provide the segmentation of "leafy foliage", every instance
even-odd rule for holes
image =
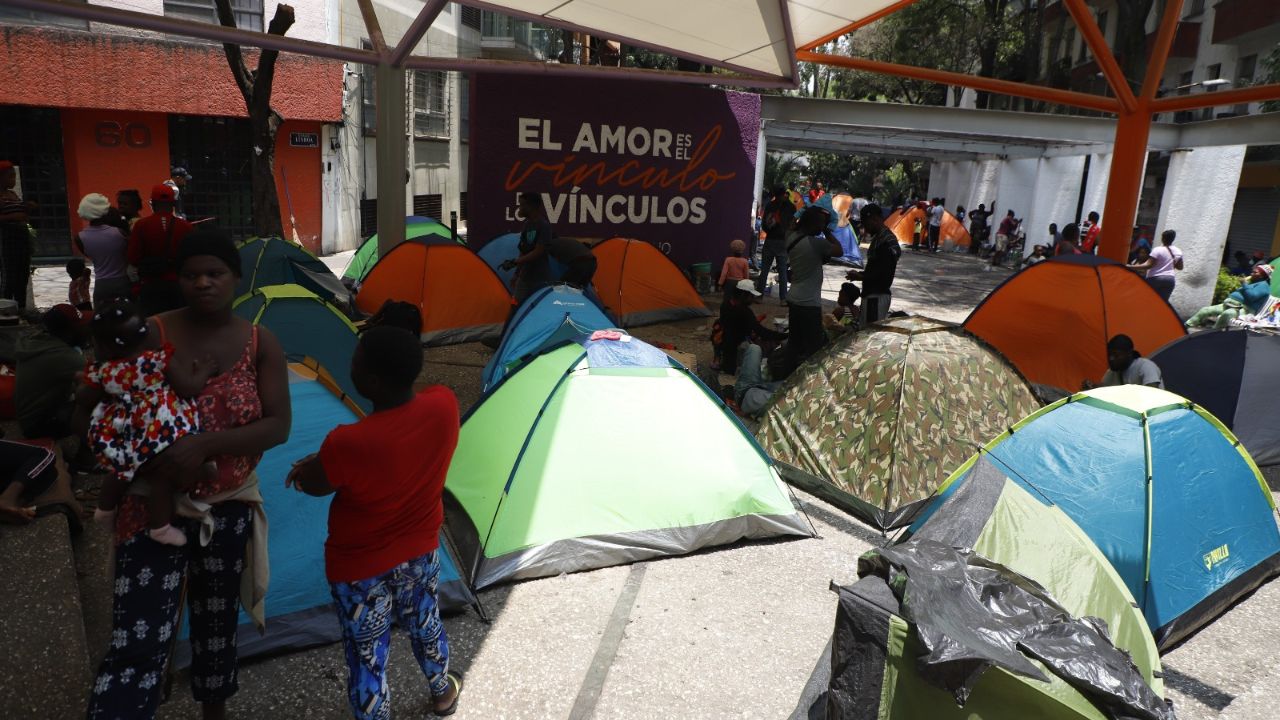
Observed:
[[[1224,267],[1219,269],[1215,285],[1212,304],[1218,304],[1224,301],[1228,295],[1241,287],[1244,279],[1239,276],[1233,274],[1226,268]]]

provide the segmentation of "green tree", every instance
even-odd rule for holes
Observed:
[[[777,187],[788,187],[798,181],[804,169],[801,156],[788,153],[775,153],[771,152],[766,154],[763,178],[764,186],[761,190],[768,191]]]
[[[1262,60],[1263,73],[1260,82],[1264,84],[1280,83],[1280,43]],[[1280,101],[1269,101],[1262,104],[1262,112],[1280,112]]]

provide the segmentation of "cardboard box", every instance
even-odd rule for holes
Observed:
[[[693,353],[689,353],[676,350],[663,350],[670,356],[682,364],[695,374],[697,373],[697,357]]]

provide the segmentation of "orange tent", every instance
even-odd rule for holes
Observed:
[[[624,327],[628,327],[711,315],[700,296],[674,262],[654,246],[642,241],[622,238],[613,238],[599,243],[593,249],[599,265],[592,281],[602,302]]]
[[[900,220],[903,215],[903,212],[901,208],[896,208],[885,220],[885,225],[892,230],[896,223]]]
[[[368,273],[356,298],[357,308],[368,313],[376,312],[388,299],[417,304],[423,317],[422,338],[425,344],[436,345],[475,341],[499,335],[514,302],[503,283],[486,262],[471,250],[450,240],[439,242],[404,242],[382,257]]]
[[[1175,311],[1151,289],[1143,277],[1113,261],[1093,255],[1061,256],[1029,267],[1010,277],[973,310],[963,327],[998,349],[1032,382],[1075,392],[1085,380],[1097,383],[1107,369],[1106,343],[1113,335],[1128,334],[1141,354],[1147,357],[1165,344],[1187,334]]]
[[[903,214],[896,210],[885,223],[902,244],[911,245],[915,222],[918,218],[922,226],[920,244],[925,244],[928,224],[927,214],[923,209],[915,208]],[[939,240],[940,247],[949,241],[957,247],[966,248],[972,243],[970,234],[960,221],[949,211],[944,211]]]

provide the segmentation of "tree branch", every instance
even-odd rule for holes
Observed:
[[[230,70],[243,97],[247,107],[250,103],[254,90],[254,84],[252,76],[245,64],[240,46],[233,43],[224,43],[223,46]],[[237,27],[234,14],[231,8],[230,0],[215,0],[215,7],[219,23],[226,27],[233,28]]]
[[[274,76],[274,68],[279,52],[275,50],[263,50],[258,61],[252,98],[251,102],[262,110],[270,112],[276,115],[270,108],[270,101]],[[294,9],[291,5],[279,4],[267,30],[268,35],[284,36],[294,23],[295,19]],[[229,0],[218,0],[224,2]]]

